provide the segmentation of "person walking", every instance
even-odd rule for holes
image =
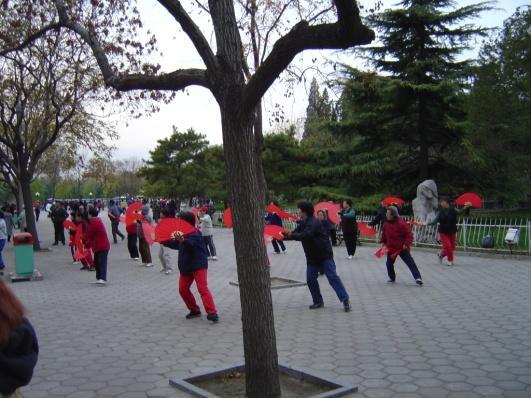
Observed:
[[[193,319],[201,316],[201,311],[190,289],[191,285],[195,281],[199,293],[204,307],[207,314],[207,319],[215,323],[219,321],[219,317],[217,311],[212,295],[208,287],[207,277],[208,269],[207,248],[201,232],[199,231],[185,236],[179,232],[174,233],[173,239],[162,243],[169,248],[179,250],[178,261],[178,267],[180,272],[179,285],[179,292],[185,304],[190,311],[186,316],[186,319]],[[192,226],[195,226],[195,216],[190,212],[181,212],[178,217]]]
[[[444,257],[447,257],[447,266],[454,266],[454,254],[456,246],[456,240],[458,215],[464,212],[468,212],[470,208],[470,204],[467,203],[462,211],[459,211],[450,205],[448,197],[440,197],[440,209],[436,217],[432,222],[425,224],[426,225],[434,225],[438,224],[438,231],[442,247],[442,249],[438,256],[439,261],[442,265]]]
[[[389,279],[388,283],[394,283],[396,279],[396,274],[394,268],[394,264],[398,255],[406,263],[417,285],[422,286],[423,282],[421,275],[415,262],[410,253],[411,245],[413,241],[413,235],[408,224],[400,218],[397,207],[393,206],[388,206],[386,213],[386,221],[383,225],[383,230],[381,238],[381,242],[388,249],[386,265]]]
[[[111,199],[109,203],[108,215],[111,222],[111,230],[113,238],[113,243],[117,245],[117,236],[119,236],[122,241],[126,238],[119,229],[119,222],[121,211],[117,205],[116,205],[115,201]]]
[[[6,224],[7,238],[7,242],[10,242],[13,234],[14,223],[13,218],[13,213],[12,215],[10,206],[5,206],[3,210],[4,214],[4,219]]]
[[[339,299],[343,304],[345,312],[349,312],[351,308],[349,297],[340,278],[336,272],[336,265],[333,258],[333,251],[329,238],[325,232],[321,222],[314,215],[314,206],[309,202],[302,202],[298,204],[300,221],[295,230],[284,235],[286,239],[301,241],[307,262],[307,284],[311,294],[314,303],[308,307],[311,309],[317,309],[324,306],[324,301],[320,291],[318,280],[317,280],[319,273],[324,273]]]
[[[37,337],[35,331],[30,323],[25,317],[25,310],[22,304],[0,277],[0,391],[0,397],[11,398],[21,397],[19,388],[28,385],[32,378],[34,369],[38,359],[39,349]]]
[[[66,241],[64,232],[64,228],[63,223],[68,218],[68,214],[64,207],[62,202],[57,202],[55,207],[51,214],[51,219],[53,223],[54,227],[54,241],[53,245],[57,246],[60,241],[64,246]]]
[[[98,216],[98,210],[94,207],[89,207],[88,212],[89,223],[87,232],[84,234],[83,239],[85,246],[91,248],[94,254],[94,265],[96,272],[96,284],[102,285],[106,285],[107,281],[107,266],[108,254],[110,249],[110,245],[105,227],[102,221]]]
[[[213,239],[213,223],[211,217],[207,212],[208,210],[205,206],[199,209],[198,215],[200,223],[199,227],[203,236],[207,249],[208,258],[214,261],[217,261],[217,257],[216,250]]]
[[[39,220],[41,208],[40,210],[40,202],[38,201],[36,201],[34,206],[35,218],[36,222],[40,221]]]
[[[152,222],[151,216],[149,214],[149,206],[145,204],[142,209],[141,212],[144,218],[136,221],[137,225],[137,233],[139,244],[139,249],[142,262],[142,266],[143,265],[148,268],[153,266],[150,248],[143,231],[142,224],[147,223],[151,224]]]
[[[341,218],[341,227],[345,243],[347,250],[347,259],[352,259],[354,255],[356,250],[357,232],[357,226],[356,215],[355,211],[352,207],[352,199],[347,199],[343,201],[342,210],[338,213]]]
[[[6,223],[4,217],[4,212],[0,210],[0,275],[4,275],[3,274],[5,266],[2,255],[2,252],[5,246],[6,241],[8,236]]]
[[[276,213],[272,212],[268,212],[265,218],[267,224],[272,225],[283,227],[283,223],[281,217]],[[286,248],[283,241],[273,238],[271,242],[274,250],[275,254],[280,254],[282,249],[282,253],[285,254],[286,252]],[[279,207],[278,203],[272,202],[275,206]]]

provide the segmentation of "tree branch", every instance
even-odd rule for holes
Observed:
[[[181,26],[184,31],[188,36],[194,45],[208,70],[214,72],[217,70],[217,60],[208,42],[199,28],[184,9],[179,0],[158,0],[160,4],[164,6],[167,10]]]
[[[289,33],[277,40],[271,52],[249,81],[244,89],[242,102],[245,106],[244,112],[248,112],[254,109],[258,102],[280,74],[300,52],[312,49],[345,49],[357,45],[370,43],[374,38],[374,32],[363,25],[360,19],[358,10],[353,0],[335,0],[338,11],[338,22],[331,24],[322,24],[310,27],[307,21],[301,21],[292,28]]]
[[[0,52],[0,56],[4,56],[12,52],[20,51],[28,46],[33,42],[44,35],[51,30],[60,29],[61,25],[58,23],[53,23],[42,28],[30,35],[20,43],[16,46],[1,50]]]
[[[181,69],[170,73],[157,75],[135,74],[131,74],[119,76],[115,74],[110,65],[104,50],[96,37],[92,33],[77,22],[70,20],[67,14],[65,5],[63,0],[55,0],[60,20],[60,25],[73,31],[78,34],[91,49],[102,73],[105,84],[120,91],[126,91],[142,89],[151,90],[180,90],[192,85],[199,85],[207,88],[211,88],[206,77],[206,71],[199,69]]]

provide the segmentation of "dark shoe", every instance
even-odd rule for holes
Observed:
[[[217,323],[219,321],[219,317],[217,313],[212,313],[214,314],[208,314],[207,316],[207,320],[211,321],[215,323]]]
[[[423,284],[423,282],[421,278],[419,278],[415,280],[416,284],[420,286],[424,285]]]
[[[82,270],[89,270],[89,267],[85,266],[83,266],[79,269]]]
[[[52,246],[58,246],[58,243],[53,243]]]
[[[344,310],[346,312],[350,312],[351,308],[351,306],[349,301],[348,299],[343,302]]]
[[[89,267],[88,270],[90,272],[95,272],[95,268],[93,267]]]
[[[391,284],[395,283],[395,280],[391,279],[389,279],[388,278],[387,283]]]
[[[187,319],[191,319],[201,317],[201,312],[190,311],[185,317]]]
[[[322,308],[324,305],[324,303],[322,302],[320,303],[315,303],[309,306],[309,309],[313,310],[314,309]]]

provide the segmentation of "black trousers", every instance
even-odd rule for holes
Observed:
[[[117,243],[117,236],[120,236],[121,239],[124,239],[125,236],[119,231],[119,220],[112,219],[111,222],[111,227],[113,239],[114,243]]]
[[[414,279],[418,279],[421,278],[421,275],[416,264],[409,251],[402,251],[399,255],[408,267]],[[393,259],[388,254],[386,263],[389,279],[393,281],[396,279],[396,274],[394,268],[394,264],[397,258]]]
[[[333,228],[330,233],[330,235],[332,246],[337,246],[337,232],[335,228]]]
[[[282,240],[272,239],[272,243],[274,250],[276,253],[280,253],[280,249],[281,247],[282,251],[285,251],[286,249],[284,244]],[[280,246],[280,248],[278,247]]]
[[[100,280],[101,279],[105,281],[107,280],[107,267],[108,251],[99,251],[94,253],[94,265],[96,272],[96,280]]]
[[[56,244],[59,242],[63,242],[61,243],[65,244],[65,240],[64,227],[62,222],[60,223],[54,223],[54,243]]]
[[[150,248],[147,242],[144,238],[139,238],[139,249],[141,257],[142,262],[146,264],[151,263],[152,263]]]
[[[128,234],[127,239],[128,237],[128,250],[131,258],[139,258],[139,253],[137,245],[137,242],[138,238],[136,234]]]
[[[348,256],[352,256],[356,253],[357,236],[355,232],[343,232],[343,236],[347,250]]]

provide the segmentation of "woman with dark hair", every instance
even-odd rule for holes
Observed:
[[[415,262],[410,253],[411,244],[413,243],[413,235],[408,224],[401,219],[396,206],[388,206],[386,213],[386,221],[383,225],[383,230],[381,238],[381,242],[388,250],[386,266],[388,271],[389,283],[394,283],[396,278],[394,264],[398,255],[406,263],[417,285],[422,286],[423,282],[421,275]]]
[[[0,210],[0,275],[3,275],[3,271],[5,267],[2,256],[2,252],[4,248],[8,236],[6,223],[4,217],[4,212]]]
[[[342,210],[338,213],[341,218],[341,227],[345,243],[347,250],[347,258],[352,259],[354,255],[356,250],[357,236],[357,226],[356,215],[355,211],[352,207],[352,200],[348,199],[345,199],[342,204]]]
[[[94,254],[94,265],[96,272],[96,284],[103,285],[107,284],[107,263],[108,253],[110,249],[110,245],[105,227],[98,215],[98,210],[94,207],[90,207],[88,213],[89,223],[87,232],[83,235],[83,240],[86,246],[91,248]]]
[[[182,298],[190,312],[186,315],[186,319],[196,318],[201,316],[200,308],[197,304],[193,294],[190,290],[191,285],[195,281],[207,314],[207,319],[213,322],[218,322],[219,319],[213,298],[208,287],[207,278],[208,261],[207,254],[207,248],[201,232],[197,231],[185,236],[181,232],[177,231],[173,233],[173,239],[162,243],[169,248],[179,250],[178,261],[178,267],[180,272],[179,285],[179,292]],[[195,217],[193,213],[189,212],[181,212],[178,217],[192,226],[195,226]]]
[[[37,338],[34,330],[32,326],[24,316],[24,307],[11,290],[5,284],[0,278],[0,387],[0,396],[7,397],[19,397],[18,388],[27,385],[30,381],[33,374],[33,370],[36,365],[39,351]]]

